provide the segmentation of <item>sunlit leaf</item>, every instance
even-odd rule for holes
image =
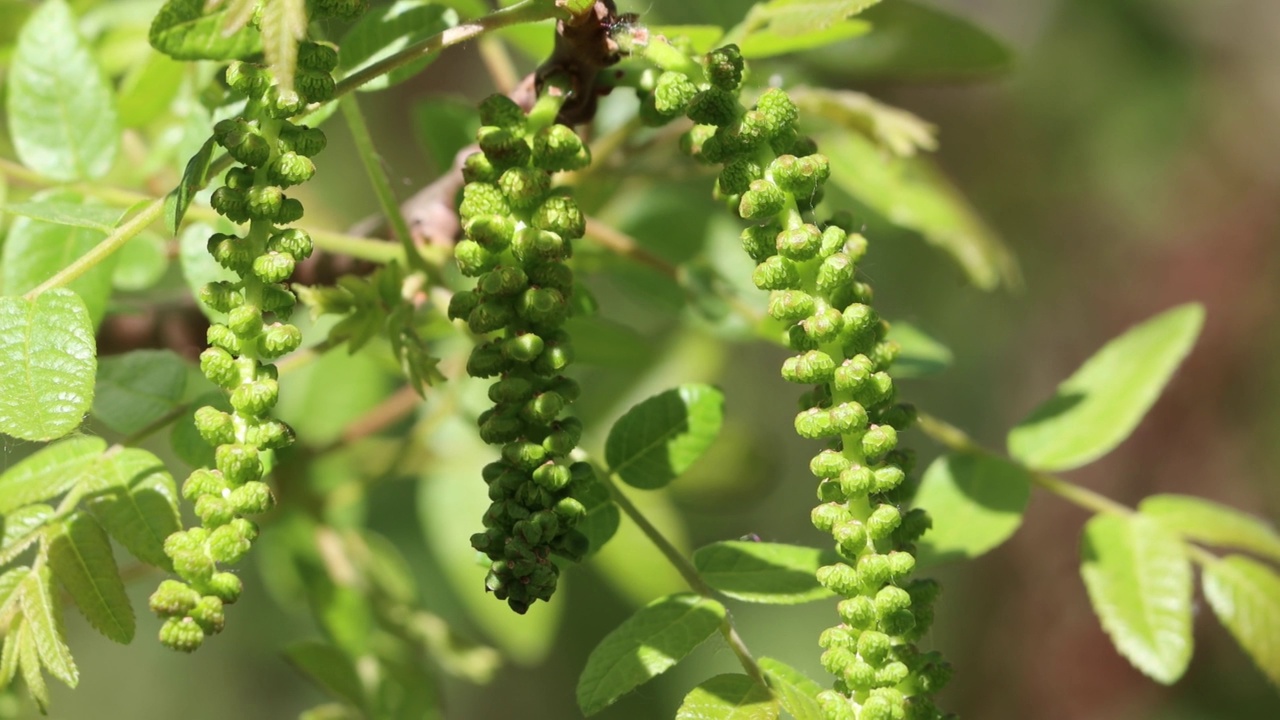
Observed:
[[[1203,574],[1204,593],[1215,614],[1274,684],[1280,687],[1280,577],[1272,568],[1243,556],[1229,556],[1205,566]]]
[[[919,542],[920,563],[931,564],[956,559],[969,559],[979,556],[1003,543],[1020,527],[1029,498],[1032,479],[1025,467],[982,453],[960,453],[941,456],[933,462],[925,473],[913,504],[928,511],[934,526]]]
[[[62,620],[60,602],[53,596],[51,574],[48,566],[28,573],[20,587],[22,613],[25,621],[24,626],[29,635],[31,644],[38,654],[39,662],[54,676],[72,688],[78,684],[79,673],[70,651],[65,642],[65,631]],[[20,660],[24,666],[28,664],[28,658],[24,657]]]
[[[1145,516],[1150,517],[1166,529],[1187,539],[1221,547],[1254,552],[1280,562],[1280,536],[1274,524],[1250,514],[1199,497],[1167,494],[1146,497],[1139,505],[1139,511]]]
[[[184,60],[221,60],[242,59],[262,50],[260,34],[253,28],[242,28],[229,35],[224,32],[227,7],[206,14],[203,7],[205,0],[168,0],[155,17],[149,31],[149,40],[153,47],[175,59]]]
[[[768,688],[762,686],[744,674],[722,674],[711,678],[698,685],[686,695],[676,715],[676,720],[776,720],[780,713],[779,703]]]
[[[68,591],[78,608],[92,626],[109,639],[126,644],[132,640],[135,630],[134,614],[113,556],[110,541],[107,534],[92,516],[75,512],[68,520],[50,527],[46,532],[49,549],[49,563],[60,584]]]
[[[743,541],[723,541],[699,548],[693,555],[694,563],[703,579],[713,588],[732,598],[744,601],[773,604],[796,604],[831,597],[832,593],[817,582],[815,574],[818,568],[833,559],[823,557],[823,551],[813,548],[775,543]]]
[[[714,387],[698,384],[686,384],[650,398],[632,408],[618,420],[610,430],[605,451],[610,470],[632,486],[643,489],[655,489],[667,485],[698,460],[718,435],[723,419],[723,394]]]
[[[758,663],[768,683],[778,697],[784,710],[797,720],[825,720],[826,716],[815,698],[824,688],[801,672],[782,662],[768,657],[760,657]]]
[[[0,297],[0,386],[6,389],[0,393],[0,432],[28,440],[49,440],[63,436],[78,427],[93,401],[93,377],[96,371],[96,347],[88,311],[78,296],[69,290],[59,289],[43,293],[31,301],[16,297]]]
[[[47,446],[5,471],[0,477],[0,515],[5,515],[25,505],[56,497],[69,489],[82,479],[83,474],[90,471],[106,448],[106,442],[100,438],[88,436],[76,436]]]
[[[379,6],[368,10],[341,40],[339,54],[339,67],[345,75],[351,75],[414,44],[456,25],[459,17],[455,11],[439,4],[417,0],[399,0],[389,5]],[[434,60],[437,54],[432,53],[360,86],[363,91],[379,90],[406,80],[419,72]]]
[[[161,460],[149,452],[136,448],[125,448],[101,460],[95,469],[93,479],[87,483],[91,493],[87,500],[87,508],[107,532],[139,560],[167,570],[172,562],[163,549],[165,538],[182,528],[178,507],[178,490],[174,480]]]

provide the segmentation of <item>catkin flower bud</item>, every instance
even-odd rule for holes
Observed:
[[[201,627],[190,617],[169,617],[162,626],[159,635],[160,642],[169,648],[186,652],[193,652],[202,644],[205,634]]]

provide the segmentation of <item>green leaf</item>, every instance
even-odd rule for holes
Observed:
[[[1100,514],[1088,522],[1083,535],[1081,573],[1093,607],[1116,647],[1136,668],[1161,683],[1171,684],[1184,674],[1192,653],[1191,618],[1192,588],[1192,569],[1183,547],[1176,537],[1146,517]]]
[[[1216,615],[1275,686],[1280,686],[1280,578],[1272,568],[1244,556],[1229,556],[1204,567],[1202,581],[1206,599]]]
[[[18,661],[28,692],[36,703],[37,707],[42,714],[47,714],[49,703],[48,689],[41,671],[41,664],[38,641],[29,621],[23,621],[18,629],[17,645]]]
[[[215,463],[214,449],[203,438],[195,426],[194,414],[202,406],[211,406],[223,412],[233,412],[225,391],[213,390],[198,396],[188,404],[188,411],[172,425],[169,438],[171,447],[178,458],[192,468],[205,467],[213,467]]]
[[[41,664],[48,669],[51,675],[73,688],[77,685],[79,676],[77,667],[64,640],[65,634],[61,614],[61,607],[52,595],[52,581],[49,568],[45,567],[29,573],[23,581],[21,588],[21,606],[25,621],[24,626],[28,632],[39,659],[35,669]],[[22,664],[27,665],[27,657],[22,657]]]
[[[577,702],[584,714],[590,716],[610,705],[621,696],[669,669],[715,632],[725,617],[725,608],[715,601],[690,594],[679,594],[660,598],[639,610],[606,636],[591,653],[577,684]]]
[[[1203,325],[1204,311],[1200,304],[1186,304],[1165,312],[1129,330],[1105,345],[1059,386],[1055,396],[1035,410],[1008,434],[1009,454],[1032,468],[1048,471],[1070,470],[1086,464],[1104,455],[1126,439],[1154,403],[1192,347]]]
[[[30,572],[30,568],[25,566],[12,567],[0,575],[0,614],[4,613],[6,606],[13,600],[16,605],[20,604],[20,597],[16,593],[24,580]],[[4,687],[7,681],[0,672],[0,687]]]
[[[168,248],[164,239],[152,232],[143,231],[130,239],[116,252],[117,262],[111,277],[112,286],[116,290],[130,292],[139,292],[151,288],[162,280],[169,266]]]
[[[698,685],[686,695],[676,715],[676,720],[776,720],[780,713],[779,703],[767,688],[762,686],[744,674],[722,674],[711,678]]]
[[[575,493],[575,498],[585,506],[587,514],[579,521],[575,529],[584,534],[588,538],[590,545],[589,555],[598,552],[618,531],[621,520],[620,510],[610,496],[607,486],[597,478]]]
[[[286,659],[305,675],[314,681],[328,693],[359,708],[367,707],[363,687],[358,674],[350,658],[337,647],[327,642],[316,640],[307,640],[295,643],[286,648],[284,652]]]
[[[1166,494],[1147,497],[1139,505],[1140,513],[1154,520],[1167,530],[1186,539],[1226,548],[1249,551],[1280,561],[1280,534],[1273,525],[1260,518],[1202,498],[1180,495]]]
[[[87,498],[87,509],[109,534],[139,560],[166,570],[171,567],[171,561],[163,549],[165,538],[182,528],[178,507],[178,490],[174,480],[161,460],[149,452],[135,448],[127,448],[102,459],[96,470],[93,480],[86,483],[92,495]]]
[[[94,229],[106,233],[114,229],[124,214],[124,210],[96,205],[85,204],[81,196],[73,196],[75,199],[53,200],[9,204],[0,206],[0,211],[57,225]]]
[[[753,32],[739,42],[742,56],[752,60],[811,50],[865,35],[871,30],[871,24],[861,20],[846,20],[825,28],[799,33],[782,32],[769,28]]]
[[[149,41],[154,48],[177,60],[221,60],[244,59],[262,50],[261,39],[256,29],[244,27],[227,36],[223,31],[227,11],[226,7],[206,14],[203,8],[206,0],[169,0],[157,14],[149,29]]]
[[[60,584],[67,590],[82,613],[92,626],[109,639],[126,645],[132,640],[135,630],[134,614],[114,559],[108,535],[92,516],[76,512],[66,521],[46,530],[49,547],[49,563]]]
[[[141,128],[162,117],[170,107],[181,88],[187,73],[187,66],[161,53],[148,53],[145,62],[135,63],[121,83],[118,100],[120,126],[128,128]]]
[[[610,429],[605,450],[610,471],[632,486],[642,489],[657,489],[668,484],[691,466],[716,439],[723,421],[723,395],[717,388],[701,384],[685,384],[645,400],[627,411]]]
[[[0,515],[6,515],[23,506],[58,496],[79,482],[83,474],[91,470],[97,460],[106,449],[106,442],[100,438],[87,436],[76,436],[45,447],[12,467],[0,476]]]
[[[1029,498],[1032,479],[1028,471],[1019,465],[982,453],[956,453],[938,457],[925,472],[913,504],[928,511],[933,521],[933,527],[919,542],[919,561],[923,564],[934,564],[951,560],[975,558],[998,546],[1011,536],[1021,524]]]
[[[825,720],[826,717],[816,699],[823,687],[799,671],[780,661],[767,657],[762,657],[757,661],[770,687],[778,697],[784,710],[797,720]]]
[[[376,7],[366,12],[347,33],[340,44],[339,67],[344,75],[351,75],[414,44],[457,25],[458,17],[454,10],[438,4],[416,0],[399,0],[389,5]],[[399,83],[418,73],[435,59],[439,53],[432,53],[365,84],[359,88],[364,91],[379,90]]]
[[[412,115],[415,138],[423,148],[436,171],[441,173],[450,169],[458,152],[473,142],[480,125],[475,104],[458,98],[431,96],[413,104]]]
[[[119,139],[115,106],[110,87],[78,33],[72,12],[64,0],[46,0],[31,16],[20,32],[8,76],[8,125],[17,155],[26,166],[52,179],[63,181],[96,179],[106,174],[113,164]]]
[[[708,585],[734,599],[750,602],[773,604],[797,604],[831,597],[832,593],[818,583],[815,576],[818,567],[829,562],[819,549],[785,544],[743,541],[722,541],[699,548],[693,555],[694,564]]]
[[[178,186],[166,196],[164,210],[165,226],[169,233],[177,235],[183,219],[195,195],[203,189],[210,179],[208,175],[215,146],[214,137],[209,137],[188,161]],[[207,256],[207,250],[201,248]]]
[[[70,290],[56,289],[42,294],[32,301],[14,297],[0,297],[0,387],[6,388],[0,395],[0,432],[28,440],[50,440],[63,436],[78,427],[93,401],[93,377],[96,371],[95,343],[89,314],[80,298]]]
[[[189,367],[186,361],[170,350],[138,350],[129,353],[103,358],[99,363],[92,414],[105,425],[122,434],[129,435],[140,431],[176,410],[181,405],[186,388]]]
[[[797,36],[827,29],[853,15],[858,14],[877,3],[881,0],[772,0],[764,4],[759,4],[752,8],[746,22],[752,25],[764,27],[781,36]],[[743,39],[750,38],[754,31]]]
[[[2,529],[0,536],[0,565],[9,563],[39,538],[39,530],[54,514],[54,508],[45,504],[30,504],[0,516],[0,525]],[[4,600],[0,597],[0,606]]]
[[[297,67],[297,56],[298,44],[306,35],[308,19],[304,0],[277,0],[264,5],[258,22],[267,67],[276,81],[281,93],[294,93]]]
[[[101,242],[106,236],[102,230],[19,216],[11,226],[0,260],[0,287],[6,295],[17,295],[30,291],[69,265]],[[68,284],[65,288],[78,294],[86,306],[95,327],[103,318],[112,289],[112,275],[118,259],[114,253]],[[36,196],[38,203],[58,206],[91,203],[74,191],[60,189],[43,192]],[[104,221],[112,214],[119,218],[120,210],[108,210],[106,215],[101,215],[98,209],[86,204],[81,217]],[[64,214],[58,219],[65,220],[69,217]]]
[[[831,178],[835,185],[894,225],[920,233],[926,241],[950,255],[961,267],[971,283],[984,290],[993,290],[1002,285],[1016,288],[1020,283],[1019,271],[1011,253],[947,179],[931,162],[921,157],[898,157],[884,151],[877,143],[858,133],[826,132],[818,139],[826,155],[832,159]]]
[[[880,102],[865,93],[837,89],[799,87],[787,90],[804,117],[815,115],[831,121],[846,129],[860,133],[897,156],[909,157],[921,150],[930,151],[937,149],[936,128],[912,113]]]
[[[901,321],[893,321],[885,340],[897,343],[900,348],[900,352],[893,364],[893,377],[898,378],[921,377],[941,373],[953,363],[953,355],[950,349],[915,326]]]
[[[455,416],[443,423],[428,442],[436,454],[418,485],[418,518],[429,549],[441,570],[448,587],[461,603],[465,612],[493,642],[517,663],[529,665],[539,662],[550,652],[556,640],[566,603],[564,575],[552,603],[535,603],[524,616],[513,613],[506,604],[495,600],[484,588],[489,561],[470,546],[470,535],[483,529],[481,518],[490,503],[483,482],[459,482],[458,479],[479,479],[482,466],[496,457],[496,451],[483,444],[476,435],[474,426]]]
[[[20,640],[25,634],[25,624],[21,614],[17,613],[13,619],[3,640],[3,648],[0,652],[0,688],[7,688],[15,677],[18,667]],[[14,568],[10,574],[22,571],[30,572],[28,568]]]
[[[822,62],[843,77],[877,77],[920,80],[976,77],[1006,72],[1012,67],[1013,54],[1005,44],[969,21],[920,3],[903,0],[893,0],[870,9],[861,17],[875,28],[872,33]]]
[[[651,35],[662,35],[672,39],[684,38],[688,40],[695,52],[705,53],[716,47],[719,41],[724,35],[724,29],[717,25],[649,25]]]

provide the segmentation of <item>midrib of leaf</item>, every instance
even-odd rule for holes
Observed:
[[[689,420],[687,419],[672,427],[669,431],[656,437],[652,443],[640,446],[639,451],[632,453],[631,457],[609,470],[609,474],[619,474],[623,469],[631,466],[638,462],[640,458],[647,456],[650,452],[662,447],[668,440],[682,433],[690,428]]]
[[[74,552],[75,558],[89,583],[102,608],[106,611],[105,615],[109,617],[121,637],[129,637],[131,633],[117,619],[116,610],[101,591],[98,580],[98,576],[93,572],[91,566],[86,561],[79,548],[79,544],[71,530],[71,523],[64,522],[62,528],[62,535],[68,540],[68,544]],[[97,522],[92,520],[82,519],[81,522]]]

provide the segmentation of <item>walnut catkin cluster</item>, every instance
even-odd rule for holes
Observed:
[[[224,624],[223,605],[237,601],[242,589],[240,578],[222,568],[242,560],[257,535],[257,527],[248,517],[268,511],[275,500],[264,478],[263,452],[288,446],[294,438],[290,427],[268,416],[278,399],[277,371],[272,361],[300,347],[300,330],[287,322],[297,300],[286,284],[297,263],[312,254],[312,241],[304,230],[286,227],[303,217],[302,203],[284,194],[287,188],[308,181],[316,170],[310,158],[326,146],[323,132],[288,121],[310,103],[327,101],[333,94],[337,52],[330,46],[305,41],[298,47],[297,93],[282,92],[266,68],[243,62],[231,63],[225,74],[230,89],[248,98],[243,114],[216,124],[213,138],[236,161],[210,199],[213,208],[232,222],[247,228],[236,234],[214,233],[207,242],[210,254],[240,279],[210,283],[200,291],[200,300],[226,318],[208,328],[208,348],[200,355],[200,368],[207,378],[227,392],[231,413],[207,405],[195,412],[195,424],[202,438],[215,448],[215,467],[195,469],[182,486],[183,496],[193,504],[202,525],[172,534],[164,546],[181,580],[165,580],[149,600],[152,610],[164,619],[160,640],[171,648],[192,652],[208,635],[220,632]]]
[[[768,314],[786,328],[787,343],[797,354],[784,362],[783,379],[807,387],[794,426],[799,435],[828,444],[811,462],[820,503],[811,514],[814,527],[831,535],[842,561],[818,569],[818,582],[843,598],[837,606],[841,622],[821,635],[822,663],[835,677],[834,687],[818,696],[825,716],[833,720],[935,720],[943,716],[930,698],[949,679],[950,669],[937,653],[921,653],[913,644],[928,630],[938,586],[932,580],[912,579],[915,542],[931,525],[923,509],[900,510],[911,455],[897,448],[898,434],[915,419],[910,407],[896,402],[894,383],[887,371],[898,350],[884,339],[887,326],[871,306],[872,288],[856,279],[857,266],[868,248],[863,236],[848,233],[848,222],[817,223],[806,220],[821,199],[830,161],[797,132],[798,110],[785,91],[767,89],[750,109],[739,101],[745,66],[736,45],[712,51],[693,68],[656,46],[650,56],[659,66],[642,89],[642,117],[655,125],[685,114],[697,124],[681,139],[684,151],[701,162],[721,166],[715,192],[751,224],[741,235],[743,247],[756,263],[753,284],[769,293]]]
[[[450,318],[464,320],[472,332],[487,337],[471,352],[466,371],[475,378],[496,378],[488,393],[494,405],[477,419],[482,440],[501,447],[501,459],[486,466],[483,475],[492,503],[482,519],[485,530],[472,536],[472,545],[492,560],[485,587],[520,614],[536,601],[552,598],[560,572],[551,554],[577,561],[588,551],[588,539],[574,527],[587,511],[579,499],[586,484],[595,481],[591,465],[568,459],[581,437],[582,425],[578,418],[561,416],[579,394],[578,384],[562,374],[573,359],[572,343],[562,326],[569,314],[574,285],[573,274],[565,262],[571,255],[571,241],[583,237],[586,219],[568,192],[551,188],[552,172],[586,167],[590,159],[582,142],[569,126],[537,122],[506,96],[494,95],[481,104],[480,151],[467,158],[464,168],[465,186],[459,211],[466,237],[454,251],[462,273],[478,280],[474,289],[454,294],[448,312]]]

